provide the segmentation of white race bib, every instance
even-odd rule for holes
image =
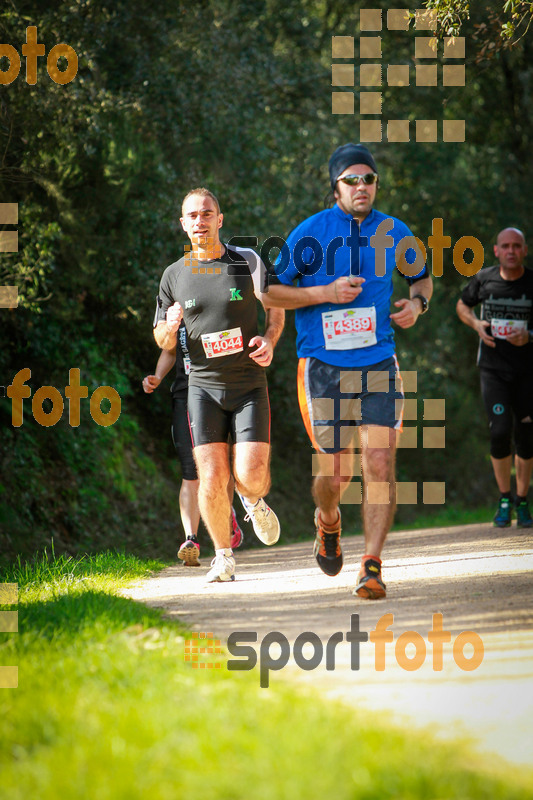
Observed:
[[[326,350],[337,350],[354,349],[369,346],[376,343],[376,310],[373,306],[366,308],[358,308],[340,309],[322,313],[323,332]]]
[[[491,323],[491,333],[494,338],[501,339],[506,339],[510,333],[528,329],[526,320],[513,320],[492,318]]]
[[[207,358],[213,358],[240,352],[243,350],[243,338],[241,328],[235,328],[229,330],[221,331],[202,335],[202,342],[204,349]]]

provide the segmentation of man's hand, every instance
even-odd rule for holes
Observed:
[[[183,317],[183,310],[181,306],[177,301],[171,306],[170,306],[167,312],[166,319],[167,327],[169,332],[173,333],[177,332]]]
[[[475,325],[475,329],[483,343],[491,348],[495,348],[496,344],[495,340],[488,331],[490,330],[490,322],[485,320],[477,320]]]
[[[155,375],[148,375],[143,379],[142,384],[145,393],[151,393],[158,387],[162,380]]]
[[[511,333],[506,336],[506,341],[516,346],[522,346],[526,345],[529,341],[529,333],[527,329],[521,329]]]
[[[258,336],[254,336],[250,341],[248,345],[250,347],[257,346],[256,350],[252,351],[249,355],[252,359],[262,367],[266,367],[271,363],[273,356],[273,347],[270,341],[264,337]]]
[[[415,298],[411,299],[405,298],[401,298],[394,303],[395,306],[401,308],[401,310],[390,315],[390,319],[394,321],[400,328],[406,329],[413,326],[421,312],[421,303]]]
[[[365,278],[353,276],[349,277],[341,277],[331,283],[324,286],[324,293],[326,297],[325,302],[337,304],[344,304],[352,302],[362,291],[362,284]]]

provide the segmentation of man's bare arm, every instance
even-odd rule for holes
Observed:
[[[285,311],[281,308],[266,309],[265,330],[264,337],[269,340],[273,348],[275,347],[283,331],[285,322]]]
[[[155,375],[162,381],[170,371],[175,364],[176,360],[176,350],[163,349],[159,356],[155,371]]]
[[[490,322],[479,319],[475,313],[472,307],[468,306],[460,299],[459,299],[456,306],[456,310],[459,317],[462,322],[476,331],[481,339],[487,346],[492,347],[496,346],[494,338],[489,334],[488,330],[490,326]]]
[[[171,350],[175,348],[177,344],[177,332],[183,316],[183,311],[179,303],[176,302],[167,310],[166,321],[159,321],[157,325],[154,329],[154,337],[159,347],[165,350]]]
[[[297,287],[280,284],[269,285],[268,291],[262,294],[261,299],[265,308],[280,308],[293,309],[325,303],[344,304],[353,301],[362,291],[361,285],[365,279],[356,276],[339,278],[331,283],[324,285],[308,287]]]
[[[143,388],[146,393],[152,393],[158,386],[174,365],[176,360],[176,351],[175,350],[162,350],[159,356],[155,371],[155,374],[146,376],[142,382]]]
[[[411,299],[418,294],[423,295],[428,301],[428,303],[431,298],[433,293],[433,282],[431,277],[428,276],[417,281],[410,286],[410,297]]]
[[[401,310],[390,315],[390,319],[400,328],[405,329],[412,327],[415,324],[423,309],[423,305],[420,299],[416,299],[416,295],[421,295],[429,301],[432,295],[433,287],[431,276],[428,276],[417,281],[410,286],[410,297],[397,300],[394,305]]]
[[[157,344],[162,350],[172,350],[176,348],[177,342],[177,335],[175,330],[169,330],[167,323],[161,320],[154,329],[154,337]]]

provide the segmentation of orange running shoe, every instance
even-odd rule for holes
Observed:
[[[381,566],[382,562],[379,558],[371,556],[364,556],[358,578],[358,582],[353,592],[353,594],[366,599],[380,599],[386,597],[386,586],[381,579]]]

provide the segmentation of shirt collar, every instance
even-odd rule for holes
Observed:
[[[351,214],[347,214],[341,209],[336,202],[332,209],[332,210],[336,215],[342,219],[349,221],[354,219]],[[370,212],[361,224],[364,225],[372,221],[375,214],[374,208],[372,208]]]

